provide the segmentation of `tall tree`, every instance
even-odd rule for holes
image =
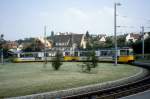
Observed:
[[[54,36],[54,31],[52,29],[51,34],[51,38],[55,37]]]
[[[126,41],[125,36],[118,36],[117,43],[118,41],[118,47],[125,47],[125,43]]]
[[[0,48],[2,48],[2,47],[5,42],[4,38],[4,34],[1,34],[0,37]]]
[[[90,72],[92,68],[96,68],[98,65],[98,58],[97,58],[94,50],[92,51],[88,51],[88,53],[86,53],[87,57],[86,61],[82,63],[84,64],[80,65],[82,66],[82,71],[85,72],[89,73]]]
[[[86,31],[86,37],[89,38],[90,36],[89,31]]]
[[[52,68],[55,70],[59,70],[59,69],[62,64],[61,60],[62,56],[62,54],[59,50],[58,52],[57,50],[56,55],[53,59],[52,62]]]
[[[0,37],[0,39],[3,39],[4,35],[5,34],[1,34]]]

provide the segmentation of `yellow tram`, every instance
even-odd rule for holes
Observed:
[[[64,61],[85,61],[87,56],[90,51],[73,51],[75,52],[71,51],[64,51]],[[121,48],[117,50],[117,56],[118,62],[122,62],[126,63],[129,62],[133,62],[135,59],[133,55],[133,49],[131,48]],[[106,50],[96,50],[95,53],[99,60],[100,61],[114,61],[115,57],[114,58],[115,54],[115,50],[111,49],[113,50],[108,49]]]
[[[55,58],[56,51],[47,51],[49,52],[44,53],[46,52],[29,52],[17,53],[15,58],[14,58],[13,62],[37,62],[44,61],[44,60],[46,56],[47,61],[51,61],[54,56]],[[77,51],[62,51],[62,61],[86,61],[88,54],[92,51],[87,51],[79,50]],[[117,56],[118,62],[122,62],[126,63],[129,62],[133,62],[135,59],[133,55],[133,49],[131,48],[121,48],[117,50]],[[115,57],[114,58],[115,54],[115,50],[113,49],[108,49],[104,50],[98,50],[94,51],[96,56],[97,57],[99,61],[114,61]]]

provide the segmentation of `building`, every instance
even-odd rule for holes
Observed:
[[[99,34],[98,37],[98,41],[103,43],[106,42],[106,35],[104,34]]]
[[[47,47],[45,48],[51,49],[52,48],[52,44],[50,40],[49,42],[48,39],[44,39],[44,37],[39,37],[35,39],[37,41],[35,42],[39,44],[36,44],[42,47],[42,48]]]
[[[140,34],[134,33],[130,33],[126,35],[126,42],[134,42],[140,39],[141,38]]]
[[[3,48],[12,49],[17,49],[18,45],[18,43],[14,41],[7,41],[3,44]]]
[[[150,32],[145,32],[144,35],[144,39],[148,39],[146,38],[150,37]]]
[[[59,35],[55,35],[53,38],[52,42],[53,44],[52,50],[77,50],[79,48],[84,48],[82,49],[86,48],[86,42],[84,38],[85,38],[85,35],[84,34],[80,34],[68,33],[67,34],[63,33],[59,33]]]
[[[127,34],[126,37],[126,42],[130,42],[130,41],[134,42],[138,40],[142,39],[142,35],[139,33],[129,33],[131,34]],[[148,39],[146,38],[150,37],[150,33],[149,32],[145,32],[144,35],[144,39]]]

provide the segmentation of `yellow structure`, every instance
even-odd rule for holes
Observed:
[[[129,62],[133,62],[135,60],[133,55],[125,55],[123,56],[119,56],[118,62],[122,62],[126,63]]]
[[[80,59],[80,57],[76,56],[64,56],[64,61],[79,61]]]

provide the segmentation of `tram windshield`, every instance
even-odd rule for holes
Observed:
[[[133,50],[131,49],[121,49],[120,51],[120,55],[133,55]]]

